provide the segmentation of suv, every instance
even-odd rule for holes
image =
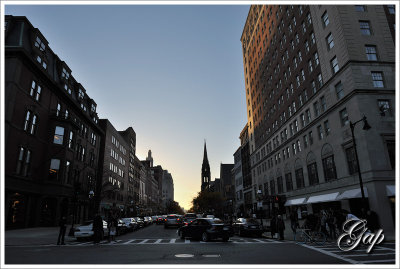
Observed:
[[[172,214],[171,214],[166,217],[166,220],[164,224],[164,228],[167,228],[171,226],[175,226],[180,227],[182,224],[182,217],[178,215]]]

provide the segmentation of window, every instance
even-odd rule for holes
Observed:
[[[44,69],[48,68],[47,67],[47,63],[39,56],[38,55],[36,59],[39,64],[41,64]]]
[[[72,92],[70,87],[66,84],[64,84],[64,88],[67,93],[68,91],[68,94],[71,94]]]
[[[338,72],[339,71],[339,67],[336,55],[331,61],[331,67],[334,74]]]
[[[323,86],[323,82],[322,75],[320,74],[318,74],[318,78],[317,76],[318,80],[319,88]]]
[[[78,98],[83,99],[85,94],[84,94],[83,90],[79,88],[78,93]]]
[[[71,167],[71,163],[70,161],[66,161],[64,175],[64,179],[65,183],[70,184],[71,184],[71,170],[70,172]]]
[[[330,181],[336,179],[337,177],[336,173],[336,169],[334,161],[334,157],[335,156],[331,155],[327,157],[322,159],[323,168],[324,172],[324,176],[326,181]]]
[[[276,193],[275,188],[275,182],[276,181],[272,180],[271,179],[270,184],[271,195],[274,195]]]
[[[309,25],[312,23],[311,16],[309,12],[307,15],[307,21]]]
[[[354,148],[355,147],[351,147],[346,149],[346,155],[349,172],[350,175],[357,173],[358,169]]]
[[[295,120],[294,123],[296,133],[299,131],[298,122],[299,121]]]
[[[336,94],[338,99],[340,99],[344,96],[343,87],[342,83],[340,82],[336,84],[335,87]]]
[[[309,133],[309,137],[310,145],[314,144],[313,143],[313,134],[311,130]]]
[[[319,141],[320,140],[322,140],[324,136],[322,126],[320,125],[319,124],[317,128],[318,134]]]
[[[349,123],[348,112],[347,114],[347,110],[346,108],[344,109],[339,112],[342,126],[344,126],[348,124]]]
[[[310,35],[311,41],[311,45],[314,45],[315,43],[315,35],[313,31]]]
[[[73,145],[74,133],[71,131],[70,130],[68,142],[68,147],[71,149],[73,149]]]
[[[395,6],[393,5],[387,5],[387,7],[390,15],[391,14],[395,14]]]
[[[40,51],[44,52],[45,50],[45,45],[39,37],[36,37],[36,40],[34,46],[35,44],[35,47],[39,48]]]
[[[40,100],[41,90],[41,86],[37,84],[37,82],[33,80],[32,83],[30,92],[30,96],[34,98],[37,102],[38,101]]]
[[[17,174],[21,176],[27,176],[30,168],[31,155],[31,151],[23,147],[19,147],[18,160],[17,159],[16,174]]]
[[[381,72],[371,72],[371,74],[373,82],[373,86],[377,88],[382,88],[384,87],[383,78],[383,73]]]
[[[283,183],[282,176],[278,176],[280,177],[277,177],[277,184],[278,190],[278,194],[283,193]]]
[[[301,145],[300,140],[297,140],[297,148],[298,152],[301,152]]]
[[[328,120],[324,121],[324,127],[326,135],[327,137],[330,133],[330,129]]]
[[[372,45],[367,45],[365,46],[367,59],[370,61],[377,61],[377,57],[376,46]]]
[[[27,110],[24,123],[24,131],[29,132],[27,133],[34,135],[37,127],[37,115],[32,113],[30,110]]]
[[[391,111],[390,104],[389,100],[378,100],[378,105],[379,111],[381,116],[391,116]]]
[[[393,168],[394,170],[396,165],[395,160],[396,151],[395,146],[395,141],[393,140],[389,141],[386,141],[386,144],[389,158],[392,170]]]
[[[308,69],[309,73],[312,73],[313,69],[312,61],[310,59],[308,62]]]
[[[310,49],[309,46],[308,40],[306,40],[304,44],[305,49],[306,53],[308,53]]]
[[[305,135],[303,137],[304,148],[307,148],[308,146],[308,137],[309,136]]]
[[[61,104],[59,103],[57,103],[56,114],[56,116],[60,116],[61,110]]]
[[[311,185],[315,185],[319,183],[318,175],[317,166],[316,162],[310,163],[307,167],[309,179],[309,184]]]
[[[315,117],[317,117],[321,114],[320,109],[318,102],[314,102],[313,107],[314,105],[314,111]]]
[[[296,143],[292,143],[293,155],[296,155],[297,154]]]
[[[313,79],[311,83],[312,93],[315,94],[317,90],[316,88],[316,84],[314,80]]]
[[[307,124],[311,122],[311,113],[309,109],[306,110],[307,120],[306,122]]]
[[[366,7],[363,5],[355,5],[355,10],[358,12],[365,12],[366,11]]]
[[[320,99],[320,102],[321,112],[325,112],[327,108],[326,101],[324,96],[323,95]]]
[[[67,71],[63,66],[62,71],[61,77],[65,79],[66,80],[68,80],[70,75],[68,71]]]
[[[317,52],[314,53],[314,59],[316,67],[317,66],[319,65],[319,57]]]
[[[308,101],[308,99],[307,90],[305,89],[303,90],[304,100],[307,101]]]
[[[304,169],[300,168],[296,170],[295,171],[296,183],[297,189],[303,188],[304,186],[304,179],[303,170]]]
[[[360,28],[362,36],[363,35],[371,35],[371,31],[369,21],[359,21]]]
[[[325,27],[329,24],[329,20],[327,11],[325,11],[321,18],[322,20],[323,26]]]
[[[292,191],[293,189],[292,175],[291,173],[287,173],[286,175],[285,173],[286,187],[286,191]]]
[[[59,126],[56,126],[55,131],[53,142],[55,144],[63,145],[61,144],[63,144],[64,132],[64,128]]]
[[[60,167],[60,160],[58,159],[51,159],[49,172],[48,179],[51,180],[58,180],[58,176]]]
[[[328,50],[332,49],[334,47],[334,43],[332,34],[330,32],[326,38],[327,46],[328,46]]]

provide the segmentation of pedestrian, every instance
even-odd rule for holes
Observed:
[[[328,233],[326,228],[327,224],[327,215],[325,211],[326,210],[321,210],[320,215],[320,231],[324,234],[326,235],[324,236],[328,236]]]
[[[367,226],[370,230],[372,233],[380,228],[379,221],[377,213],[371,210],[368,210],[366,214]]]
[[[327,223],[329,230],[329,237],[333,240],[337,239],[336,238],[336,219],[333,211],[332,208],[331,208],[328,213]]]
[[[290,216],[291,228],[293,232],[294,240],[295,238],[296,232],[298,225],[298,221],[297,214],[295,210],[292,210]]]
[[[57,241],[57,245],[65,245],[64,238],[65,238],[66,228],[66,217],[64,216],[62,216],[59,221],[59,227],[60,227],[58,239]]]
[[[279,233],[279,240],[284,240],[284,235],[285,225],[281,215],[278,215],[278,217],[276,223],[277,229]]]
[[[277,222],[276,215],[273,215],[272,219],[271,217],[270,226],[271,234],[271,238],[274,238],[275,237],[275,233],[277,232],[276,220]]]
[[[103,222],[102,217],[98,214],[94,217],[93,224],[94,237],[93,235],[94,240],[94,244],[95,244],[99,243],[102,238],[103,230]]]
[[[110,217],[108,223],[109,235],[108,239],[109,243],[111,241],[115,241],[116,232],[116,228],[115,219],[112,217]]]

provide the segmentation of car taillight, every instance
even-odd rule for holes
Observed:
[[[177,220],[179,221],[181,219],[178,218]]]

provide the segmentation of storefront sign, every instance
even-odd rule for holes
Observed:
[[[365,245],[369,245],[366,251],[368,254],[374,246],[380,244],[384,239],[383,229],[379,229],[376,234],[368,231],[367,225],[367,221],[363,219],[349,219],[344,222],[343,227],[343,231],[344,233],[340,235],[337,241],[338,248],[344,251],[349,251],[355,249],[361,242]]]

